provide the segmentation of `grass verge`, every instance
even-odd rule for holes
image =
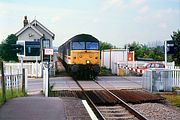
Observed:
[[[170,102],[171,104],[175,106],[180,107],[180,95],[161,95],[166,98],[166,100]]]
[[[16,97],[20,97],[24,96],[21,90],[15,89],[11,90],[6,90],[6,100],[9,100]],[[2,96],[2,90],[0,90],[0,106],[2,106],[4,104]]]

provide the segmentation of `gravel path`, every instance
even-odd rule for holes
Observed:
[[[67,120],[91,120],[91,119],[88,113],[81,100],[81,99],[76,98],[72,97],[62,97],[61,99],[63,100],[65,109],[65,112]]]
[[[180,120],[180,109],[173,107],[167,106],[169,105],[165,105],[158,103],[143,103],[145,104],[140,104],[132,105],[130,105],[134,108],[149,119],[150,120]]]

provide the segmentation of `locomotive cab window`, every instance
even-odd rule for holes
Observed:
[[[72,45],[72,49],[75,50],[81,50],[85,49],[85,42],[73,42]]]
[[[86,49],[91,50],[98,50],[99,48],[98,42],[86,42]]]

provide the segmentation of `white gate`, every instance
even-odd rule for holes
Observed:
[[[173,86],[176,87],[180,87],[180,66],[175,66],[173,70],[172,68],[173,72]]]

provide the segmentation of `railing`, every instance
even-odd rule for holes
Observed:
[[[149,61],[135,61],[133,62],[117,62],[116,65],[117,63],[119,67],[124,67],[128,65],[128,67],[133,67],[131,68],[135,67],[142,66],[146,63],[149,63]],[[167,68],[172,69],[174,69],[175,63],[173,62],[168,62],[167,64]],[[154,62],[156,62],[155,60]],[[163,61],[162,63],[164,63]]]

